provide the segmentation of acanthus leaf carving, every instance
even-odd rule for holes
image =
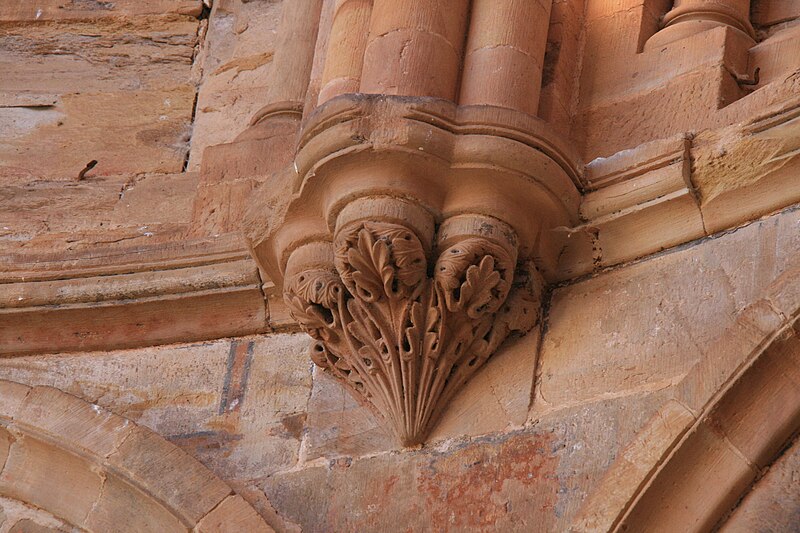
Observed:
[[[386,420],[405,446],[421,443],[448,400],[485,362],[508,334],[525,321],[514,321],[508,299],[515,271],[516,249],[512,243],[477,235],[465,236],[441,250],[429,276],[425,247],[412,229],[397,223],[361,221],[340,228],[334,240],[332,264],[303,269],[286,278],[284,298],[292,315],[316,341],[312,348],[312,360],[339,379]]]

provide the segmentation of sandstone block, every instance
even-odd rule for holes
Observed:
[[[309,461],[322,457],[357,456],[395,448],[392,437],[380,423],[378,416],[367,407],[358,403],[348,391],[331,376],[317,370],[314,376],[314,384],[309,401],[304,460]]]
[[[652,486],[645,495],[647,501],[641,500],[623,523],[623,527],[633,527],[637,529],[657,532],[703,530],[713,527],[716,517],[729,510],[743,490],[756,478],[757,471],[744,460],[728,443],[705,424],[700,424],[696,429],[696,441],[690,446],[681,447],[672,461],[676,466],[669,474],[656,480],[655,490]],[[730,487],[730,491],[707,491],[703,488],[709,484],[713,486]],[[678,498],[674,497],[677,485],[685,488],[678,494]],[[667,499],[664,492],[670,492],[672,497]],[[671,505],[663,505],[664,500],[669,501]],[[694,490],[685,490],[689,486]]]
[[[102,493],[97,503],[86,518],[85,525],[86,529],[90,531],[122,533],[134,531],[138,532],[169,533],[187,532],[189,528],[150,495],[123,481],[113,475],[107,475],[103,487]]]
[[[13,444],[0,479],[0,490],[4,494],[47,510],[54,515],[74,524],[81,524],[99,497],[102,483],[102,478],[91,463],[78,456],[30,437],[22,437]]]
[[[65,529],[42,525],[35,522],[29,519],[22,519],[15,523],[8,531],[10,533],[65,533]]]
[[[50,387],[35,387],[31,391],[15,419],[15,424],[32,427],[49,432],[56,438],[63,440],[89,453],[104,457],[112,453],[126,437],[132,428],[127,420],[99,407]]]
[[[25,398],[31,390],[28,386],[10,381],[0,380],[0,420],[10,421],[16,414]]]
[[[644,480],[656,467],[664,451],[673,445],[677,438],[692,425],[695,419],[691,412],[675,400],[665,403],[620,454],[600,483],[594,490],[571,526],[569,531],[599,531],[611,529],[620,509],[629,503]]]
[[[11,108],[12,116],[8,116],[8,111],[0,110],[6,116],[0,128],[7,136],[8,141],[0,149],[0,156],[4,161],[0,174],[5,179],[50,179],[76,180],[81,170],[92,160],[99,161],[93,172],[99,175],[132,174],[145,172],[172,173],[181,171],[186,150],[194,96],[194,89],[188,86],[177,86],[161,91],[139,91],[71,94],[63,96],[59,107],[46,110],[44,116],[34,116],[24,108]],[[58,152],[59,157],[40,157]]]
[[[169,495],[165,503],[184,515],[183,520],[190,524],[194,524],[232,492],[229,487],[213,475],[194,459],[178,449],[173,447],[149,432],[136,428],[117,450],[108,460],[110,464],[121,470],[134,481],[142,484],[142,488],[156,494]],[[173,487],[181,487],[181,491],[176,491]]]
[[[796,441],[786,451],[755,484],[720,530],[725,533],[747,533],[760,530],[773,531],[791,531],[797,525],[797,517],[800,512],[800,502],[797,479],[800,474],[800,445]]]
[[[202,0],[116,0],[112,2],[63,2],[63,0],[43,0],[33,4],[26,2],[8,3],[0,6],[0,21],[56,21],[90,19],[94,20],[106,18],[137,15],[174,13],[195,16],[199,15],[202,7]]]
[[[241,531],[256,533],[267,533],[274,532],[255,511],[252,507],[245,502],[240,496],[230,496],[201,520],[193,531],[197,533],[219,533]]]
[[[539,342],[539,329],[535,328],[524,337],[509,339],[490,359],[482,370],[474,376],[452,400],[448,409],[432,432],[430,439],[433,443],[438,440],[466,435],[475,436],[503,431],[524,425],[532,399]]]
[[[769,347],[770,352],[761,356],[714,410],[709,417],[709,425],[721,433],[751,462],[761,468],[768,467],[796,430],[800,412],[800,340],[793,334],[784,339],[777,340],[775,345]]]
[[[7,430],[0,426],[0,472],[5,464],[8,454],[11,445],[15,439]],[[2,525],[2,521],[0,521],[0,525]]]
[[[780,316],[764,301],[759,301],[747,307],[736,317],[736,321],[724,330],[709,347],[704,358],[697,363],[675,389],[676,398],[693,410],[700,411],[722,384],[729,379],[738,367],[756,354],[767,338],[781,326]]]

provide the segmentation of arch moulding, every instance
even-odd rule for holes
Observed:
[[[738,315],[735,323],[718,338],[707,357],[698,362],[675,388],[674,395],[650,420],[622,452],[587,501],[572,526],[570,531],[708,531],[722,528],[740,502],[800,432],[800,299],[796,289],[800,284],[800,271],[787,271],[774,282],[762,299],[743,309]]]
[[[0,379],[0,495],[46,512],[72,527],[88,532],[133,531],[161,533],[172,532],[268,532],[273,531],[250,505],[203,465],[155,433],[107,410],[51,387],[32,387]]]

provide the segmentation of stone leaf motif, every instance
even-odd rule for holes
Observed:
[[[500,245],[479,237],[465,238],[442,252],[433,268],[433,278],[427,275],[428,262],[422,244],[414,232],[402,225],[382,222],[360,222],[340,231],[335,241],[334,266],[304,271],[286,280],[285,300],[293,316],[316,341],[312,347],[312,361],[337,377],[387,421],[404,445],[420,444],[453,395],[489,357],[512,330],[531,325],[517,315],[524,306],[504,306],[512,284],[516,257]],[[539,309],[532,306],[524,311],[534,318]]]

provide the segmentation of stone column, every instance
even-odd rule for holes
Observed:
[[[366,47],[360,91],[364,93],[411,96],[426,96],[455,100],[461,62],[468,7],[468,0],[375,0],[370,23],[369,40]]]
[[[552,0],[473,0],[469,32],[465,53],[464,68],[459,103],[463,105],[491,105],[514,109],[532,115],[537,114],[541,86],[542,72]]]
[[[334,15],[322,79],[322,85],[318,99],[318,106],[334,97],[342,94],[358,92],[360,87],[363,59],[369,33],[370,16],[372,12],[372,0],[337,0]]]
[[[750,0],[675,0],[673,8],[664,16],[664,28],[655,34],[646,44],[647,48],[659,46],[720,26],[728,26],[754,39],[755,33],[749,19],[750,5]]]
[[[308,86],[312,66],[319,18],[322,0],[294,0],[284,3],[282,17],[271,76],[274,83],[270,86],[266,100],[268,105],[280,102],[296,102],[302,106]]]

